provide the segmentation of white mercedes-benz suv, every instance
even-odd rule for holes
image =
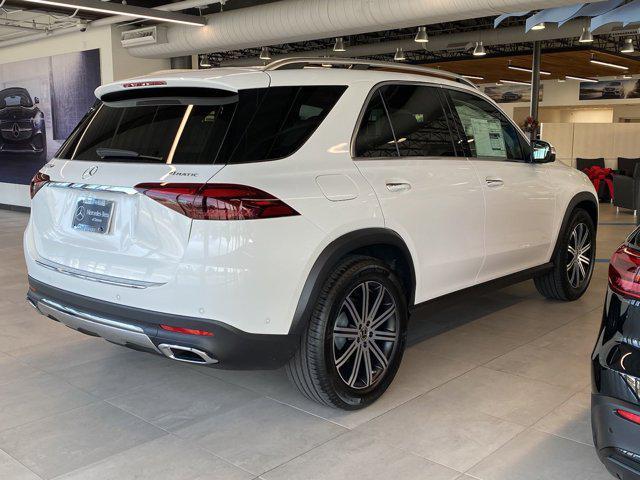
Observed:
[[[433,299],[476,286],[532,278],[544,297],[575,301],[587,288],[593,269],[598,206],[594,189],[585,174],[556,162],[551,145],[538,141],[531,145],[515,124],[489,99],[461,76],[419,67],[363,60],[283,59],[262,67],[162,72],[98,87],[96,103],[52,159],[32,180],[32,214],[23,240],[29,277],[28,299],[41,313],[83,333],[180,361],[232,369],[286,367],[291,380],[312,400],[344,409],[358,409],[376,400],[392,382],[402,360],[410,312]]]

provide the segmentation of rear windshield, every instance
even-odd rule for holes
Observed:
[[[221,100],[219,104],[209,101],[199,105],[197,99],[188,104],[172,104],[165,99],[136,106],[98,103],[79,125],[58,153],[57,158],[91,161],[184,164],[241,163],[279,159],[289,156],[301,147],[321,123],[346,89],[345,86],[323,86],[276,87],[240,90],[236,101]]]

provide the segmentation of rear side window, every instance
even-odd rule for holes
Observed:
[[[523,160],[522,143],[526,143],[519,135],[516,128],[498,109],[485,100],[476,95],[456,90],[448,90],[454,111],[458,118],[465,137],[465,142],[469,149],[468,154],[472,157],[501,159],[508,160]]]
[[[371,98],[363,117],[356,137],[354,153],[356,157],[447,157],[456,155],[452,136],[442,103],[439,89],[435,87],[404,84],[400,85],[387,85],[378,89]]]
[[[409,85],[390,85],[382,88],[382,93],[393,128],[400,156],[439,157],[456,156],[453,144],[453,140],[440,98],[440,93],[437,87]]]
[[[113,161],[143,163],[197,164],[256,162],[283,158],[292,154],[304,144],[322,122],[345,90],[346,86],[295,86],[241,90],[234,102],[222,97],[219,104],[209,99],[205,104],[173,102],[168,98],[141,102],[136,106],[101,103],[82,123],[58,154],[60,158],[91,161]]]

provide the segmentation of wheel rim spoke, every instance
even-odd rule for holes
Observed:
[[[397,307],[394,298],[386,287],[375,281],[365,281],[356,286],[345,298],[336,318],[333,328],[333,355],[335,367],[342,381],[351,388],[358,389],[368,388],[378,383],[386,374],[392,357],[395,353],[399,336],[399,320]]]
[[[585,223],[580,223],[574,227],[570,235],[567,248],[568,259],[566,268],[567,272],[567,279],[572,287],[577,288],[583,284],[588,279],[593,256],[591,251],[592,247],[589,229]]]

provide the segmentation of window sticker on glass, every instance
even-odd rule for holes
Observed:
[[[506,148],[500,121],[493,119],[470,118],[471,128],[473,134],[476,152],[478,157],[506,157]]]

